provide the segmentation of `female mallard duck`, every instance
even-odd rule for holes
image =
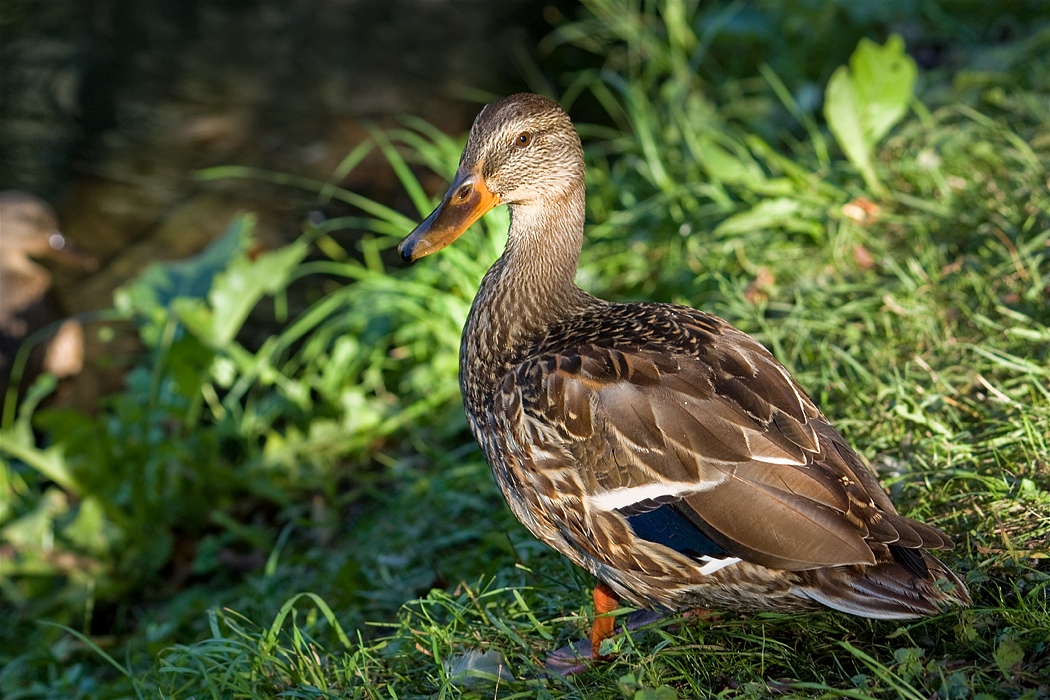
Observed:
[[[514,514],[534,535],[600,579],[594,593],[596,613],[611,612],[622,598],[645,608],[681,610],[704,606],[737,611],[800,611],[825,606],[856,615],[887,620],[932,615],[945,605],[971,603],[964,583],[928,551],[951,549],[953,543],[939,530],[898,514],[874,476],[780,363],[761,344],[718,317],[687,307],[657,303],[609,303],[585,293],[573,284],[583,237],[585,209],[584,161],[580,140],[567,115],[552,99],[521,93],[486,106],[474,122],[453,183],[442,203],[398,247],[403,260],[412,262],[449,244],[490,208],[507,203],[512,219],[505,252],[485,276],[471,310],[462,340],[460,381],[469,423]],[[591,633],[591,654],[614,629],[611,616],[597,618]]]
[[[60,317],[58,310],[48,295],[52,282],[51,273],[32,259],[39,257],[48,257],[61,263],[81,265],[89,269],[95,265],[93,258],[69,251],[66,240],[58,230],[55,214],[46,202],[26,192],[14,190],[0,191],[0,404],[3,403],[13,362],[21,342],[30,334]],[[78,322],[72,321],[61,326],[39,359],[44,369],[62,378],[81,371],[83,349],[82,331]]]

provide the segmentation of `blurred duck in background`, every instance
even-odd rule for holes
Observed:
[[[8,190],[0,192],[0,405],[4,402],[19,348],[34,333],[61,319],[62,315],[60,307],[50,291],[53,282],[51,273],[34,258],[47,258],[66,265],[92,270],[98,265],[94,258],[71,250],[58,228],[55,213],[46,202],[27,192]],[[23,389],[41,369],[61,379],[79,373],[83,365],[83,331],[80,323],[71,318],[60,324],[52,337],[33,350],[26,369],[16,379]]]

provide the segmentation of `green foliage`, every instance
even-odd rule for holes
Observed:
[[[687,289],[692,303],[700,303],[717,291],[714,280],[695,280],[704,270],[698,262],[720,258],[710,248],[732,249],[737,262],[761,259],[767,249],[800,256],[809,239],[823,236],[822,219],[827,208],[848,201],[848,193],[827,179],[823,161],[816,168],[802,166],[754,131],[741,127],[734,116],[715,106],[709,85],[696,68],[707,52],[698,3],[654,3],[651,12],[636,12],[631,3],[604,0],[588,3],[594,17],[560,27],[553,37],[557,45],[573,45],[602,56],[602,66],[576,74],[566,96],[571,100],[586,91],[595,97],[616,125],[616,131],[581,128],[601,140],[590,151],[594,164],[588,171],[590,216],[595,225],[589,232],[581,279],[586,287],[612,297],[640,297],[686,301],[681,292]],[[736,110],[753,118],[769,114],[775,103],[768,96],[751,91],[736,100]],[[667,15],[684,18],[671,32],[663,20]],[[825,150],[823,136],[814,134],[820,150]],[[602,271],[598,275],[590,265],[593,259]],[[782,88],[774,73],[768,77]]]
[[[3,464],[10,476],[10,511],[0,524],[0,537],[14,549],[5,558],[5,574],[22,585],[7,588],[20,599],[42,598],[41,592],[53,586],[55,595],[67,605],[71,598],[89,607],[95,598],[107,601],[152,582],[159,571],[169,563],[178,536],[199,536],[215,523],[214,512],[249,494],[279,502],[282,497],[275,483],[260,482],[250,468],[236,468],[225,449],[223,429],[215,425],[202,429],[199,423],[211,364],[225,354],[232,355],[240,348],[230,341],[209,349],[209,328],[190,334],[179,321],[179,307],[213,316],[215,326],[238,331],[249,309],[269,291],[280,289],[305,252],[300,245],[252,260],[248,257],[251,222],[242,216],[205,252],[189,261],[152,265],[140,278],[117,294],[117,306],[125,318],[136,323],[149,355],[126,375],[127,390],[111,398],[100,417],[69,410],[44,412],[36,416],[38,426],[54,437],[47,448],[37,448],[30,422],[36,404],[26,403],[17,422],[3,431],[2,453],[19,459],[22,465]],[[240,307],[223,302],[222,292],[230,287],[240,287]],[[51,544],[44,550],[34,544],[43,538]]]
[[[314,495],[338,509],[358,497],[378,478],[368,461],[383,458],[384,438],[410,427],[428,442],[464,430],[455,377],[460,331],[480,279],[500,248],[506,214],[485,224],[501,232],[464,243],[436,262],[397,278],[386,272],[381,253],[395,239],[362,238],[360,258],[341,248],[328,233],[356,221],[331,221],[309,230],[301,240],[278,250],[259,253],[253,248],[250,216],[236,219],[223,237],[194,259],[152,266],[115,296],[117,311],[135,325],[146,352],[125,377],[126,390],[109,398],[97,416],[72,410],[36,411],[38,403],[55,385],[47,376],[31,392],[16,421],[2,432],[3,506],[0,517],[5,597],[29,618],[46,614],[87,630],[95,625],[95,613],[165,588],[164,578],[222,577],[224,559],[282,546],[275,529],[301,518],[299,503]],[[349,281],[310,302],[279,333],[252,350],[237,338],[262,299],[276,294],[275,316],[303,296],[296,286],[308,278]],[[409,143],[420,160],[441,171],[453,167],[461,146],[424,123],[408,121],[407,127],[376,138],[403,177],[414,178],[392,143]],[[370,210],[369,229],[404,232],[409,218],[336,187],[327,192]],[[45,447],[37,447],[32,423],[51,438]],[[312,240],[326,258],[306,261]],[[348,480],[356,486],[343,496],[335,488]],[[237,176],[268,177],[238,170]],[[312,526],[331,528],[323,519]],[[323,191],[323,183],[306,184]]]
[[[586,17],[562,25],[551,42],[565,52],[587,52],[600,63],[567,77],[569,98],[593,97],[608,112],[607,126],[580,125],[587,138],[590,221],[580,284],[602,296],[678,301],[712,310],[766,342],[879,472],[901,510],[947,530],[959,545],[945,559],[965,577],[976,599],[973,609],[905,623],[869,621],[836,614],[673,617],[611,641],[617,657],[570,680],[544,676],[545,654],[584,635],[590,621],[587,577],[531,538],[506,510],[464,426],[455,378],[460,330],[481,276],[502,247],[507,215],[494,212],[452,247],[407,270],[387,270],[389,251],[417,220],[333,185],[375,148],[385,156],[421,216],[431,207],[416,174],[425,169],[449,178],[463,145],[415,119],[351,152],[327,183],[233,167],[200,175],[260,179],[342,200],[360,214],[311,227],[288,248],[257,255],[250,246],[250,219],[238,219],[217,246],[189,263],[154,267],[120,294],[118,306],[136,325],[147,352],[97,416],[35,410],[48,385],[38,385],[1,437],[0,564],[13,623],[0,633],[0,693],[14,697],[668,698],[707,697],[1040,697],[1050,692],[1050,194],[1050,141],[1046,137],[1049,17],[1034,17],[1032,34],[1005,45],[964,47],[971,59],[947,75],[926,74],[916,93],[879,85],[880,61],[907,62],[897,43],[863,45],[827,90],[850,92],[846,118],[884,192],[877,206],[859,196],[875,189],[844,142],[849,162],[827,154],[837,117],[823,127],[806,85],[829,50],[847,60],[842,38],[881,20],[921,21],[917,7],[783,1],[747,4],[589,0]],[[219,563],[232,552],[261,553],[262,570],[236,577]],[[251,328],[261,315],[276,317],[281,330],[253,343]],[[127,624],[105,626],[91,608],[131,612]],[[961,35],[983,36],[989,23],[982,5]],[[351,251],[330,234],[343,227],[360,232]],[[164,586],[183,566],[201,584]],[[757,54],[786,37],[796,43],[776,57]],[[170,555],[188,541],[196,546],[189,565]],[[77,631],[30,625],[41,616],[65,622]]]
[[[662,685],[657,688],[647,688],[638,681],[634,674],[628,674],[621,677],[617,682],[621,694],[627,700],[677,700],[679,696],[673,688],[667,685]]]
[[[916,64],[904,51],[904,43],[900,36],[894,35],[882,47],[863,39],[851,57],[849,68],[842,66],[833,73],[826,89],[824,111],[828,126],[852,163],[861,173],[868,187],[877,195],[884,196],[885,191],[878,179],[871,161],[872,149],[904,115],[911,99],[917,72]]]
[[[478,238],[401,280],[386,274],[376,239],[362,239],[363,260],[353,259],[320,229],[308,233],[336,260],[303,262],[309,250],[306,238],[278,250],[257,254],[252,250],[250,217],[239,217],[220,239],[193,260],[153,265],[115,296],[117,311],[135,323],[148,353],[126,376],[127,390],[113,397],[99,417],[73,411],[33,412],[46,387],[37,388],[15,424],[4,431],[3,453],[21,462],[3,467],[11,475],[0,537],[15,547],[4,574],[26,586],[28,573],[53,577],[59,597],[110,600],[150,584],[171,561],[178,538],[216,537],[226,546],[269,547],[272,539],[264,529],[238,527],[229,515],[253,500],[287,506],[291,494],[333,487],[340,461],[368,453],[385,437],[435,410],[448,413],[442,424],[461,429],[455,382],[459,332],[480,278],[495,256],[500,237]],[[280,333],[252,352],[235,340],[251,311],[267,295],[286,294],[291,281],[316,273],[352,281],[312,303]],[[418,155],[443,169],[459,146],[423,124],[386,135],[412,144]],[[376,205],[377,224],[404,225],[406,218]],[[54,439],[47,448],[36,448],[30,418]],[[195,574],[208,573],[203,553],[192,564]],[[20,601],[40,596],[15,587],[9,589]],[[44,553],[33,543],[54,538],[54,551]],[[391,160],[401,158],[384,139]]]

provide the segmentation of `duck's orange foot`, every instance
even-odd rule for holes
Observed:
[[[583,672],[594,665],[610,658],[609,656],[597,656],[593,653],[592,642],[588,639],[574,642],[553,652],[546,658],[545,665],[548,671],[553,675],[568,676]],[[627,615],[624,619],[623,623],[614,630],[614,635],[620,633],[631,631],[653,624],[665,617],[665,613],[643,610],[638,610]]]
[[[647,611],[635,611],[626,617],[621,629],[617,630],[614,617],[609,615],[619,607],[619,597],[606,585],[599,583],[595,588],[593,594],[595,610],[595,619],[592,626],[589,639],[575,642],[554,652],[547,657],[545,664],[548,670],[560,676],[567,676],[582,672],[595,663],[612,657],[600,655],[601,643],[618,632],[634,630],[653,623],[663,617],[662,613]]]
[[[590,634],[591,653],[594,659],[599,660],[603,658],[600,654],[601,642],[613,636],[615,628],[615,618],[610,614],[619,608],[620,601],[619,596],[610,588],[603,583],[598,583],[593,590],[593,599],[595,615]]]
[[[609,587],[602,583],[598,583],[593,590],[593,597],[595,616],[588,640],[580,640],[554,652],[546,659],[546,668],[563,676],[573,675],[586,669],[590,664],[607,658],[600,655],[601,642],[612,636],[615,630],[615,618],[610,614],[619,607],[619,598]]]

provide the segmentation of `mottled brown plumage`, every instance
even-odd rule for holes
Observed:
[[[679,610],[700,606],[737,610],[804,610],[824,606],[873,618],[907,618],[933,614],[946,605],[970,603],[964,584],[929,552],[953,547],[948,537],[935,528],[898,514],[874,476],[777,360],[762,345],[715,316],[686,307],[654,303],[613,304],[583,293],[574,283],[584,224],[584,171],[580,141],[567,116],[554,101],[534,95],[516,95],[487,106],[475,121],[450,192],[437,210],[401,244],[402,257],[411,261],[447,245],[486,210],[502,202],[511,208],[511,226],[506,251],[485,277],[464,330],[460,379],[469,423],[513,512],[532,533],[592,573],[619,596],[646,608]]]

